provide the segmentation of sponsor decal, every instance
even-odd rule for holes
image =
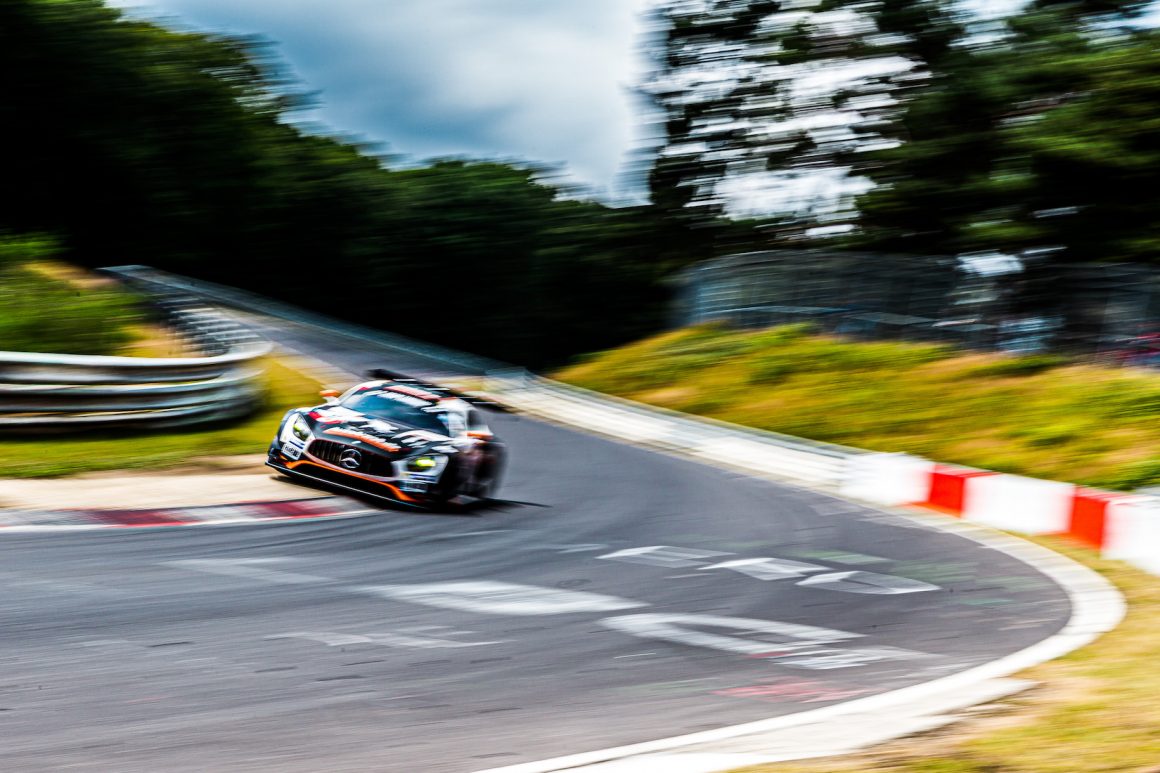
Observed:
[[[292,460],[296,460],[300,458],[304,450],[304,446],[300,446],[289,442],[287,442],[282,445],[281,451],[284,456]]]
[[[363,415],[346,407],[337,406],[335,407],[312,411],[310,415],[317,420],[323,423],[332,424],[361,419]]]
[[[450,438],[425,430],[411,430],[395,436],[394,440],[404,443],[410,446],[417,446],[429,442],[447,441]]]

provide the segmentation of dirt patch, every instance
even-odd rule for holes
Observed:
[[[79,288],[88,290],[114,288],[120,285],[114,278],[90,272],[75,266],[54,261],[38,261],[27,264],[28,268],[50,279],[69,283]]]
[[[164,472],[140,471],[95,472],[73,477],[49,479],[0,479],[0,508],[35,510],[142,509],[206,506],[236,503],[314,498],[328,496],[329,492],[295,484],[264,466],[264,454],[200,458]]]

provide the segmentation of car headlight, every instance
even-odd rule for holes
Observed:
[[[299,414],[295,418],[291,425],[291,432],[299,439],[304,441],[310,438],[311,434],[309,427],[303,417]]]
[[[287,421],[283,428],[281,435],[281,439],[283,443],[290,443],[301,446],[313,437],[308,424],[302,414],[295,414],[295,416]]]
[[[447,465],[448,461],[448,457],[440,455],[426,454],[407,459],[404,466],[408,472],[413,473],[434,476],[440,475]]]

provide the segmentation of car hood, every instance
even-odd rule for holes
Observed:
[[[411,427],[399,422],[388,421],[374,417],[340,406],[326,406],[302,410],[303,414],[315,438],[335,442],[372,448],[377,452],[393,458],[403,458],[421,453],[432,452],[446,454],[453,454],[458,452],[451,438],[428,430]]]

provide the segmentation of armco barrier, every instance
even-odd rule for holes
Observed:
[[[213,422],[252,412],[260,393],[260,370],[255,363],[270,347],[246,330],[214,310],[186,299],[170,298],[158,303],[168,321],[192,347],[209,356],[166,358],[71,355],[0,351],[0,432],[21,433],[116,428],[163,428]]]
[[[867,453],[849,458],[840,491],[844,496],[890,506],[906,505],[924,501],[928,496],[930,481],[935,465],[927,460],[902,454]]]
[[[1114,503],[1127,499],[1130,495],[1084,488],[1077,488],[1072,501],[1068,531],[1071,536],[1089,546],[1102,549],[1106,540],[1109,507]]]
[[[945,465],[935,465],[929,483],[929,490],[925,499],[919,501],[923,506],[957,516],[962,514],[965,498],[967,482],[976,477],[997,474],[990,471]]]
[[[976,476],[966,479],[962,516],[964,520],[1027,534],[1058,534],[1067,532],[1076,487],[1071,484],[1012,475],[1001,474]]]
[[[1160,499],[1149,496],[1122,497],[1108,505],[1106,530],[1102,555],[1107,558],[1126,561],[1153,574],[1160,574]]]
[[[842,485],[850,459],[864,453],[855,449],[805,440],[702,418],[611,397],[521,372],[489,373],[485,386],[486,391],[517,409],[594,432],[719,464],[726,463],[735,468],[835,489]]]
[[[872,452],[802,439],[687,415],[604,395],[529,374],[523,369],[328,318],[249,293],[160,272],[147,267],[135,266],[110,270],[148,292],[181,293],[299,324],[322,328],[447,364],[457,372],[486,373],[485,391],[510,406],[547,419],[716,464],[835,491],[841,495],[886,506],[912,505],[1015,532],[1034,534],[1062,533],[1102,550],[1106,557],[1126,560],[1160,575],[1160,497],[1118,494],[1081,488],[1069,484],[941,464],[905,454]]]
[[[457,370],[474,372],[482,374],[488,371],[510,369],[508,364],[429,343],[343,321],[239,289],[156,270],[147,266],[129,265],[104,268],[100,270],[129,284],[141,292],[161,298],[194,298],[220,306],[255,313],[296,324],[309,326],[332,331],[418,356],[431,361],[447,363]]]

